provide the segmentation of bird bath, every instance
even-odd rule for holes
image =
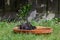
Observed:
[[[27,24],[23,25],[17,26],[13,28],[13,31],[17,33],[22,33],[20,32],[24,33],[28,33],[37,34],[47,34],[52,33],[53,29],[49,27],[37,26],[33,26],[31,25],[29,23],[29,25]],[[20,28],[24,26],[25,27],[28,25],[29,26],[30,25],[30,26],[31,27],[25,28]]]

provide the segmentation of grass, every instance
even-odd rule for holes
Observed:
[[[41,26],[45,26],[53,28],[53,33],[49,34],[45,35],[47,34],[43,35],[39,35],[31,34],[24,34],[22,33],[18,34],[20,33],[15,34],[12,29],[17,25],[21,23],[19,22],[14,22],[16,23],[12,22],[10,23],[4,22],[0,22],[0,40],[60,40],[60,24],[59,24],[55,21],[54,20],[46,21],[43,20],[43,21],[36,23],[38,22],[32,21],[31,24],[36,26],[37,25]]]

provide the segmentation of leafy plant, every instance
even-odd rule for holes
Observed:
[[[20,10],[19,8],[19,12],[18,17],[21,19],[25,20],[27,16],[29,11],[30,11],[31,7],[31,5],[29,4],[24,5]]]

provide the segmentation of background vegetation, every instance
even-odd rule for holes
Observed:
[[[28,4],[26,4],[17,11],[19,12],[17,16],[21,19],[26,20],[28,16],[30,9],[31,11],[32,5]]]

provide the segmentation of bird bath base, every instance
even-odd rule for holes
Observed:
[[[23,30],[18,28],[20,27],[14,27],[13,30],[14,32],[19,33],[27,33],[38,34],[47,34],[52,33],[53,29],[49,27],[48,27],[36,26],[36,29],[32,30]]]

